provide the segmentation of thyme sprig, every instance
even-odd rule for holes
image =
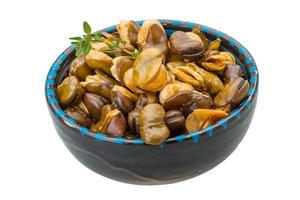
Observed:
[[[83,30],[85,34],[81,36],[79,36],[68,38],[71,40],[71,44],[75,45],[76,51],[76,56],[78,56],[81,54],[87,55],[90,51],[92,47],[92,42],[104,42],[108,43],[105,38],[100,32],[92,33],[92,30],[89,24],[85,21],[83,23]],[[134,51],[132,50],[126,49],[126,42],[120,39],[121,38],[116,38],[111,42],[109,42],[108,46],[105,52],[113,56],[117,56],[118,52],[122,51],[129,55],[134,59],[135,59],[139,56],[140,52],[140,50],[135,49]]]
[[[125,45],[125,41],[123,41],[119,38],[115,39],[111,44],[109,44],[107,49],[106,50],[107,53],[115,54],[116,51],[119,50],[121,45]]]
[[[100,34],[102,33],[92,33],[92,31],[90,26],[85,20],[83,23],[83,28],[85,35],[68,38],[73,41],[70,43],[74,45],[75,45],[76,51],[76,56],[78,56],[82,53],[85,55],[87,55],[91,49],[91,43],[97,41],[102,42],[106,39]]]

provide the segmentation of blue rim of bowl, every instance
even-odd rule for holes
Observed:
[[[248,91],[248,96],[242,101],[238,107],[231,111],[229,116],[202,130],[186,134],[182,134],[168,139],[159,146],[162,147],[167,143],[182,142],[189,139],[192,139],[194,143],[198,143],[201,136],[206,134],[211,137],[217,128],[227,129],[229,123],[240,118],[243,113],[252,106],[252,101],[257,94],[258,84],[258,72],[256,64],[253,58],[246,48],[234,39],[226,34],[222,32],[206,26],[195,23],[176,20],[159,19],[165,29],[167,35],[169,35],[177,29],[184,29],[189,32],[192,28],[199,27],[205,35],[209,34],[216,38],[220,38],[223,43],[227,41],[230,47],[235,49],[235,56],[238,63],[247,74],[250,85],[250,89]],[[97,133],[91,132],[88,128],[78,125],[76,121],[68,117],[60,106],[55,94],[56,82],[60,78],[58,75],[62,67],[69,68],[64,66],[70,56],[74,55],[75,50],[74,46],[70,46],[60,55],[52,65],[47,75],[45,86],[45,93],[47,101],[50,107],[54,112],[56,117],[58,118],[66,125],[77,130],[82,136],[90,136],[94,138],[98,141],[105,141],[120,144],[134,144],[141,145],[146,144],[140,139],[135,139],[131,140],[121,137],[110,137],[102,133]],[[116,30],[116,25],[106,28],[100,31],[112,32]],[[142,24],[145,20],[141,20],[136,23]]]

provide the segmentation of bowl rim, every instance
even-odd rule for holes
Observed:
[[[209,34],[221,39],[222,43],[227,42],[230,46],[236,50],[234,55],[237,59],[240,62],[247,72],[250,85],[248,92],[248,96],[242,101],[238,107],[231,111],[229,115],[210,126],[201,130],[186,134],[181,134],[177,136],[169,138],[158,146],[162,147],[166,144],[170,143],[186,141],[192,139],[194,143],[198,143],[200,137],[206,134],[212,136],[215,129],[220,128],[226,129],[229,123],[238,120],[244,112],[251,108],[252,102],[257,94],[259,77],[258,74],[258,70],[255,62],[252,56],[246,48],[233,38],[226,34],[213,28],[203,25],[191,22],[176,20],[158,19],[162,24],[167,34],[173,32],[178,28],[189,30],[195,27],[199,27],[204,34]],[[130,140],[122,137],[111,137],[101,133],[96,133],[89,131],[89,129],[82,126],[78,125],[76,121],[68,117],[64,111],[61,108],[56,98],[55,89],[56,87],[55,82],[58,77],[58,73],[60,70],[63,63],[67,61],[68,56],[74,54],[75,48],[72,44],[62,53],[58,57],[52,65],[47,75],[45,85],[45,94],[47,103],[50,109],[60,121],[62,121],[64,125],[74,129],[84,136],[89,136],[99,141],[111,142],[118,144],[129,144],[146,145],[143,140],[139,139]],[[100,31],[112,32],[116,30],[116,25],[114,25],[103,29]],[[141,25],[146,20],[138,20],[137,23]]]

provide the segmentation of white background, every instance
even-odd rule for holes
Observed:
[[[192,1],[188,0],[176,1],[141,1],[116,0],[106,1],[35,1],[31,0],[21,1],[8,0],[0,2],[0,56],[0,80],[1,84],[0,111],[1,124],[0,133],[0,199],[146,199],[293,199],[300,199],[300,174],[299,87],[300,57],[299,42],[300,31],[299,27],[300,11],[296,1],[217,1]],[[83,166],[70,154],[61,141],[55,131],[47,109],[44,94],[44,83],[46,75],[53,61],[69,44],[68,37],[82,33],[82,21],[87,20],[95,30],[118,23],[119,19],[147,19],[149,18],[179,19],[208,25],[229,34],[243,44],[253,55],[258,65],[260,76],[259,98],[255,115],[247,135],[234,153],[216,168],[196,178],[175,184],[159,186],[138,186],[121,183],[108,179],[96,174]]]

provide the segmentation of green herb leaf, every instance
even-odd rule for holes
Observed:
[[[109,50],[114,50],[119,47],[120,43],[121,40],[119,38],[115,40],[108,46],[109,48]]]
[[[85,42],[82,46],[84,56],[85,55],[87,55],[91,49],[91,45],[90,42]]]
[[[89,39],[87,35],[83,35],[82,38],[82,40],[88,40]]]
[[[68,39],[72,40],[81,40],[83,38],[79,37],[72,37]]]
[[[132,58],[135,59],[140,55],[141,51],[139,50],[135,50],[132,55]]]
[[[85,21],[83,23],[83,29],[86,34],[91,34],[91,28],[89,24]]]
[[[120,48],[120,44],[125,44],[125,41],[123,41],[119,38],[115,39],[111,44],[109,44],[106,50],[107,53],[111,54],[116,55],[117,50]]]
[[[101,35],[100,33],[96,33],[94,36],[97,41],[102,42],[104,41],[104,39]]]
[[[78,56],[82,53],[83,49],[84,48],[80,47],[76,49],[76,56]]]

